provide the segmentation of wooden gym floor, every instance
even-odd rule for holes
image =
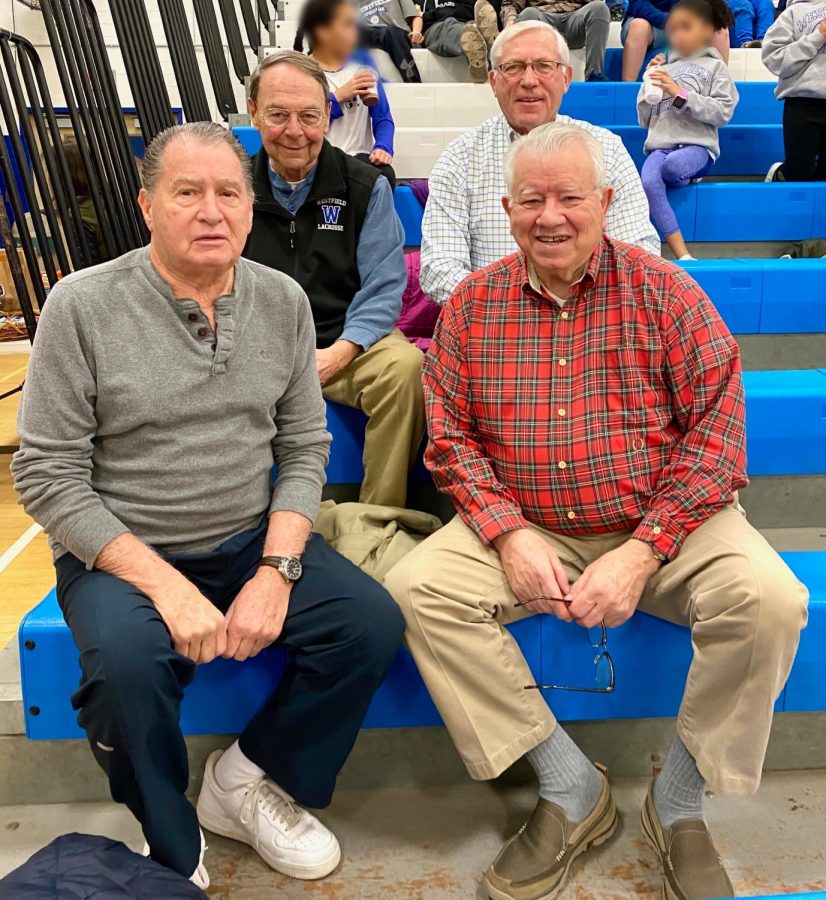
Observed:
[[[54,584],[54,572],[45,535],[24,512],[17,502],[9,469],[12,455],[19,443],[15,423],[20,393],[0,401],[0,649],[15,637],[20,620],[48,591]],[[0,344],[0,395],[20,384],[25,375],[28,358],[27,345],[15,346]]]

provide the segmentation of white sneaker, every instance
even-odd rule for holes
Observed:
[[[782,165],[782,161],[779,161],[772,164],[764,180],[767,183],[775,181],[775,176],[778,170]]]
[[[207,870],[204,864],[204,855],[207,848],[203,831],[200,831],[201,848],[198,865],[195,872],[187,879],[205,892],[210,885],[210,881]],[[145,857],[149,857],[150,853],[149,845],[145,842],[143,847],[142,854]]]
[[[216,834],[243,842],[255,849],[266,863],[278,872],[295,878],[308,880],[323,878],[334,870],[340,862],[341,852],[337,839],[316,817],[294,803],[291,797],[266,776],[226,792],[217,783],[214,769],[223,752],[219,750],[212,753],[207,760],[201,792],[197,804],[197,812],[201,825]]]

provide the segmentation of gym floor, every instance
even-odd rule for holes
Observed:
[[[208,896],[225,900],[260,900],[314,897],[330,900],[436,900],[483,898],[479,885],[481,873],[497,852],[504,837],[513,833],[532,809],[536,789],[528,785],[473,783],[464,778],[448,785],[380,789],[342,788],[323,818],[341,839],[345,859],[338,870],[321,882],[297,882],[271,872],[250,848],[209,834],[206,861],[212,881]],[[826,890],[826,772],[767,773],[760,793],[755,798],[710,798],[706,805],[710,824],[739,896]],[[562,900],[660,900],[661,892],[657,858],[642,838],[638,814],[647,784],[644,779],[619,779],[614,788],[624,822],[611,843],[576,860]],[[138,850],[143,843],[136,825],[124,808],[107,802],[0,807],[0,877],[58,835],[73,831],[107,834]]]

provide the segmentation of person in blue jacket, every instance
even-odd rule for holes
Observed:
[[[379,168],[395,189],[395,174],[392,168],[395,126],[383,85],[374,63],[367,53],[357,50],[359,36],[357,11],[349,0],[308,0],[302,10],[294,46],[295,50],[302,51],[306,37],[311,56],[323,70],[330,87],[330,126],[327,138],[332,145]]]
[[[637,81],[640,77],[640,71],[648,51],[665,48],[667,42],[665,26],[669,13],[678,0],[629,0],[621,31],[621,38],[623,46],[622,81]],[[730,44],[729,29],[721,29],[715,33],[711,46],[719,52],[723,62],[728,63]]]
[[[772,0],[728,0],[728,4],[734,16],[734,26],[730,31],[731,45],[737,47],[759,47],[769,27],[775,22],[775,10]]]

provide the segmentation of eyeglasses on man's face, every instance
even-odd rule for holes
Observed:
[[[615,692],[615,672],[613,662],[607,647],[607,628],[602,622],[598,629],[587,629],[586,632],[588,640],[594,653],[594,684],[590,686],[571,686],[552,684],[532,684],[524,686],[526,690],[558,690],[575,692],[607,694]]]
[[[537,77],[547,77],[553,74],[565,64],[560,61],[549,59],[541,59],[530,62],[518,61],[511,61],[503,63],[495,67],[506,79],[514,80],[523,76],[527,68],[531,68]]]
[[[291,120],[295,116],[300,126],[309,129],[319,128],[324,123],[325,115],[323,110],[316,108],[311,108],[295,111],[291,111],[278,108],[268,108],[262,112],[262,118],[266,125],[272,128],[285,128]]]

